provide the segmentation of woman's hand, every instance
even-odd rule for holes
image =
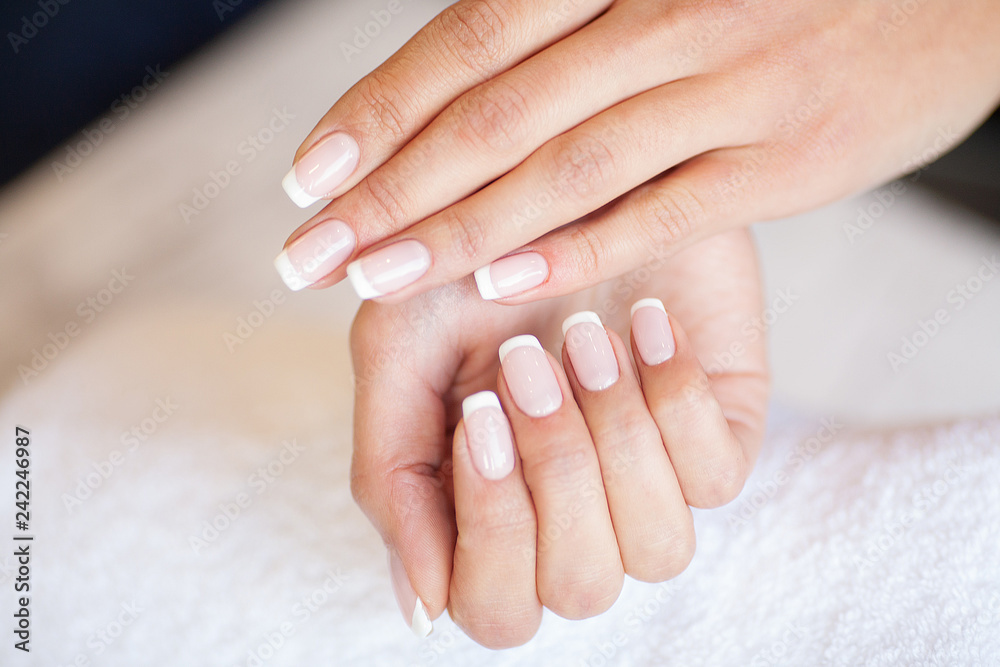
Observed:
[[[395,589],[406,620],[422,635],[447,605],[457,623],[484,646],[501,647],[523,643],[536,633],[543,605],[568,618],[584,618],[604,611],[618,598],[623,572],[647,581],[662,581],[684,570],[694,550],[694,538],[688,505],[713,508],[736,497],[755,461],[764,426],[768,385],[758,276],[753,247],[744,231],[725,233],[619,280],[570,297],[507,308],[479,300],[470,279],[438,289],[399,305],[363,305],[351,335],[357,382],[352,491],[389,547]],[[506,345],[503,370],[498,373],[498,347],[514,335],[535,334],[550,351],[562,347],[564,317],[582,310],[599,311],[609,333],[585,318],[567,329],[562,365],[537,348]],[[672,319],[648,303],[630,318],[629,305],[651,295],[663,299]],[[464,399],[486,389],[498,392],[507,416],[490,395],[463,404]],[[625,331],[631,324],[634,365],[616,329]]]
[[[292,288],[330,286],[349,274],[362,297],[398,302],[476,272],[483,297],[515,304],[574,292],[634,269],[651,256],[664,256],[719,231],[812,208],[911,169],[949,149],[994,107],[1000,93],[1000,4],[993,0],[770,0],[461,0],[437,17],[396,54],[340,99],[302,144],[284,186],[304,206],[321,198],[335,200],[297,231],[276,264]]]

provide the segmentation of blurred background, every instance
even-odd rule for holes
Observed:
[[[350,58],[343,49],[386,3],[382,0],[180,0],[164,3],[93,0],[7,0],[0,8],[0,286],[0,427],[27,426],[36,438],[34,519],[39,533],[36,654],[12,657],[0,647],[0,665],[271,664],[520,664],[532,650],[552,664],[598,664],[595,644],[617,631],[594,620],[588,633],[549,617],[534,648],[502,655],[478,650],[446,621],[418,653],[399,618],[382,565],[382,543],[352,502],[348,489],[352,387],[346,333],[359,302],[347,285],[305,294],[288,294],[270,263],[289,233],[309,216],[288,202],[279,184],[299,143],[334,101],[449,3],[444,0],[403,1],[404,10]],[[754,227],[763,265],[774,384],[775,424],[794,418],[806,437],[829,420],[864,433],[995,415],[1000,407],[1000,280],[989,268],[1000,254],[1000,132],[996,116],[973,137],[920,173],[808,214]],[[850,487],[864,499],[863,479],[894,479],[890,461],[908,461],[907,484],[935,471],[933,450],[920,462],[863,438],[858,447],[827,450],[821,476],[769,505],[788,534],[806,536],[795,551],[761,552],[771,518],[732,536],[720,518],[717,532],[699,532],[699,552],[718,573],[679,597],[663,622],[688,624],[676,644],[661,636],[659,648],[697,665],[697,646],[739,647],[746,661],[786,632],[775,604],[770,626],[732,602],[735,589],[748,600],[783,590],[794,596],[815,577],[819,548],[811,506]],[[850,534],[882,530],[882,515],[862,503],[850,519]],[[133,600],[146,611],[109,643],[100,636]],[[877,577],[889,585],[926,570],[886,559]],[[859,602],[847,596],[840,611],[816,622],[824,638],[837,635],[835,618],[854,617]],[[9,565],[0,557],[0,615],[10,614]],[[894,631],[845,635],[844,646],[862,646]],[[289,465],[273,463],[288,447],[301,452]],[[0,479],[12,479],[11,459],[0,459]],[[811,599],[833,603],[840,598],[810,588]],[[885,601],[894,614],[899,594],[866,596]],[[253,501],[230,516],[241,492]],[[706,610],[733,610],[723,623]],[[794,443],[771,438],[775,452]],[[730,574],[750,567],[753,581]],[[827,574],[844,564],[831,554]]]

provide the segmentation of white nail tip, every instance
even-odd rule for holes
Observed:
[[[483,299],[489,301],[495,300],[500,298],[500,294],[496,290],[491,277],[491,265],[487,265],[475,270],[474,275],[478,290]]]
[[[301,208],[306,208],[319,201],[321,197],[315,197],[309,194],[299,185],[294,167],[286,174],[281,183],[284,190],[287,195],[295,204]]]
[[[375,289],[364,274],[360,259],[349,264],[346,269],[350,281],[353,287],[360,298],[364,300],[368,300],[382,296],[382,293]]]
[[[544,350],[536,337],[529,335],[520,335],[509,339],[502,344],[499,349],[499,355],[501,363],[509,353],[513,350],[520,347],[533,347],[539,350]]]
[[[282,251],[274,260],[274,265],[283,281],[288,288],[293,291],[299,291],[308,287],[311,283],[303,279],[294,267],[288,258],[286,251]]]
[[[483,391],[469,396],[464,399],[462,404],[463,414],[463,418],[467,418],[477,410],[490,407],[502,409],[500,402],[496,394],[491,391]]]
[[[603,324],[599,316],[594,311],[583,311],[572,315],[565,319],[562,325],[562,331],[564,338],[569,329],[578,324],[583,323],[591,323],[603,328]]]
[[[427,637],[433,630],[433,626],[428,614],[421,600],[417,598],[411,620],[411,629],[417,637],[422,639]]]
[[[635,312],[641,308],[648,307],[653,307],[658,309],[665,313],[667,312],[662,301],[656,298],[646,298],[638,301],[633,304],[630,311],[630,317],[634,316]]]

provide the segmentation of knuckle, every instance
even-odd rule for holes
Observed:
[[[623,549],[623,562],[626,574],[638,580],[651,583],[656,583],[672,579],[680,574],[689,566],[695,553],[696,539],[692,521],[689,516],[682,520],[668,520],[651,524],[649,535],[644,536],[628,549]]]
[[[600,192],[612,183],[616,169],[618,159],[607,144],[598,138],[581,133],[576,136],[562,140],[555,146],[552,156],[552,166],[556,187],[566,195],[579,198],[588,197]]]
[[[527,477],[537,480],[538,485],[567,491],[577,495],[585,489],[581,487],[581,479],[583,486],[593,486],[590,480],[594,471],[593,464],[593,447],[583,442],[561,440],[550,441],[529,456],[522,453],[522,463]]]
[[[691,499],[686,492],[685,497],[692,506],[704,509],[713,509],[727,504],[736,498],[742,490],[746,479],[747,463],[740,447],[735,447],[730,452],[706,459],[698,481],[690,491]]]
[[[467,143],[477,150],[485,149],[495,154],[504,155],[517,147],[526,138],[529,112],[528,103],[528,95],[514,84],[502,79],[498,79],[478,89],[475,93],[463,97],[455,109],[452,124]]]
[[[501,3],[494,0],[468,0],[454,4],[447,8],[438,17],[439,31],[447,48],[460,63],[480,76],[490,77],[496,73],[510,51],[508,36],[509,19]]]
[[[542,615],[534,603],[528,604],[523,602],[491,600],[487,601],[473,601],[453,590],[451,597],[453,602],[449,611],[455,622],[475,641],[486,648],[493,649],[513,648],[529,641],[537,632],[541,622]]]
[[[582,572],[575,575],[568,574],[550,582],[543,582],[539,587],[539,600],[556,614],[567,619],[577,620],[596,616],[611,608],[621,593],[623,582],[623,572],[619,569],[615,574],[605,568],[591,568],[590,572]]]
[[[365,120],[371,134],[378,136],[385,142],[394,144],[405,140],[413,123],[414,114],[406,101],[407,96],[402,94],[398,86],[393,83],[391,78],[382,71],[375,71],[359,83],[356,91],[365,114]]]
[[[406,221],[406,213],[410,208],[404,191],[395,179],[375,172],[363,180],[360,184],[359,192],[361,199],[366,205],[365,217],[366,222],[374,225],[384,231],[391,232],[396,230],[402,222]]]
[[[675,186],[671,188],[654,188],[645,204],[639,210],[640,218],[639,223],[647,232],[648,238],[661,239],[674,244],[688,237],[706,219],[706,209],[697,197],[680,187]]]
[[[634,465],[643,463],[642,451],[648,451],[649,444],[652,440],[658,448],[663,446],[656,426],[645,410],[639,411],[628,410],[613,422],[606,425],[594,434],[595,441],[599,443],[599,455],[604,478],[627,475],[635,470]]]
[[[601,233],[585,223],[573,225],[570,229],[569,240],[574,251],[572,257],[575,271],[581,276],[591,276],[600,275],[600,271],[611,263],[612,253]]]
[[[463,265],[481,264],[483,259],[482,255],[487,243],[488,237],[482,224],[474,217],[460,214],[451,209],[447,209],[442,215],[444,216],[441,221],[448,237],[446,243],[452,257]]]

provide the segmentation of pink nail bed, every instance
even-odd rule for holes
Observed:
[[[514,469],[513,438],[509,423],[496,394],[490,390],[468,396],[462,403],[465,435],[473,465],[483,478],[490,480],[500,480],[507,476]]]
[[[571,316],[564,321],[562,328],[565,339],[565,345],[577,379],[584,388],[590,391],[601,391],[614,385],[620,377],[618,362],[606,330],[597,314],[590,311],[584,311]]]
[[[425,274],[431,265],[430,253],[424,245],[413,239],[398,242],[382,248],[349,264],[346,270],[351,282],[359,296],[363,299],[377,298],[397,291],[413,283]]]
[[[338,131],[322,139],[305,154],[286,175],[282,181],[282,186],[288,195],[298,206],[305,208],[318,201],[345,182],[357,168],[360,157],[360,149],[356,141],[348,134]]]
[[[311,228],[280,253],[274,262],[275,266],[286,285],[293,291],[299,291],[317,282],[336,269],[348,259],[354,250],[356,241],[353,230],[345,223],[338,220],[326,220]]]
[[[649,298],[638,301],[631,307],[632,332],[637,348],[644,363],[648,366],[654,366],[669,360],[674,356],[676,348],[671,326],[663,303],[658,299]]]
[[[483,299],[492,300],[514,296],[544,283],[549,276],[549,268],[545,259],[541,254],[533,252],[523,252],[496,260],[492,263],[477,270],[474,275],[478,288]]]
[[[529,416],[537,418],[548,416],[558,410],[563,400],[561,389],[547,356],[536,338],[528,334],[509,339],[500,346],[499,352],[503,374],[515,403],[520,410]]]

